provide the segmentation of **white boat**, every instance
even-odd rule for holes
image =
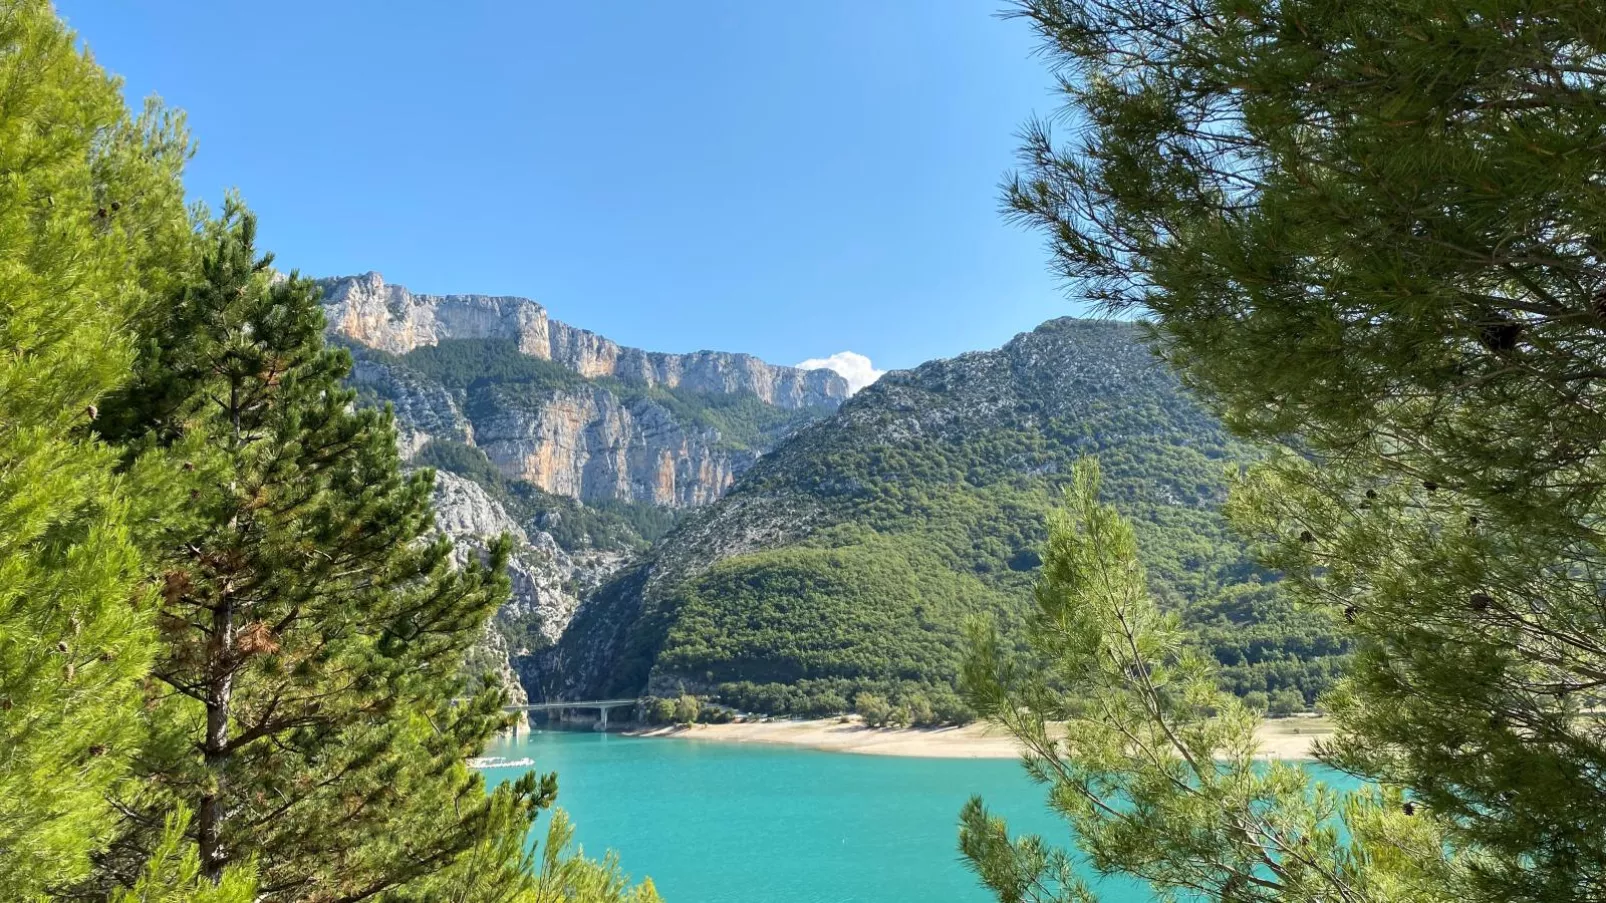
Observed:
[[[535,764],[532,758],[522,758],[514,760],[505,759],[498,757],[475,757],[466,761],[469,768],[477,769],[531,767]]]

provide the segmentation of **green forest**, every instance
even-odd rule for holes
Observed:
[[[642,606],[618,659],[602,678],[608,692],[704,693],[741,710],[815,716],[850,711],[861,692],[923,714],[927,723],[963,722],[971,717],[956,691],[966,622],[977,614],[995,617],[1020,646],[1048,521],[1078,459],[1095,455],[1107,469],[1107,494],[1137,526],[1155,593],[1185,623],[1191,642],[1218,660],[1222,687],[1285,711],[1308,711],[1341,668],[1347,645],[1325,615],[1295,610],[1273,573],[1257,566],[1221,514],[1230,476],[1255,459],[1248,446],[1233,440],[1150,353],[1135,326],[1063,319],[1046,325],[1003,348],[890,375],[852,399],[836,417],[799,432],[761,460],[710,510],[693,514],[663,540],[646,565],[659,587],[627,601]],[[807,522],[809,530],[734,556],[708,553],[709,537],[786,526]],[[585,643],[591,629],[584,612],[564,643]],[[610,591],[632,598],[638,577],[627,572]],[[621,610],[596,606],[612,621]]]

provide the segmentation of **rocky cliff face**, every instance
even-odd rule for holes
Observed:
[[[392,406],[403,458],[438,469],[435,498],[438,527],[454,539],[463,555],[482,554],[495,535],[512,536],[511,599],[492,621],[469,662],[470,673],[495,672],[515,691],[515,700],[559,692],[532,663],[561,639],[581,601],[628,563],[685,510],[712,504],[777,441],[834,411],[849,395],[847,383],[834,372],[771,365],[749,355],[706,352],[678,355],[641,351],[551,319],[540,305],[526,299],[475,295],[419,296],[372,273],[322,281],[330,339],[349,348],[355,361],[350,381],[363,404]]]
[[[356,348],[357,359],[350,380],[372,403],[393,405],[400,447],[405,458],[413,458],[431,439],[479,448],[505,479],[526,482],[548,493],[588,502],[615,500],[679,508],[703,506],[718,498],[736,477],[758,457],[754,450],[730,446],[716,429],[680,420],[668,407],[648,396],[625,396],[585,381],[534,399],[490,385],[455,393],[398,363],[380,360]]]
[[[549,318],[543,306],[525,298],[476,295],[415,295],[402,286],[385,283],[380,274],[371,271],[363,275],[325,280],[325,312],[331,331],[369,347],[399,355],[449,339],[510,339],[526,355],[555,362],[586,378],[610,377],[631,385],[722,393],[751,392],[764,402],[786,409],[839,405],[849,394],[846,380],[830,370],[804,370],[769,364],[750,355],[704,351],[687,354],[657,353],[621,346],[602,336]]]
[[[441,386],[402,368],[389,366],[358,354],[348,381],[373,400],[390,403],[394,407],[399,444],[404,458],[410,458],[432,438],[469,444],[474,443],[472,426],[450,393]]]
[[[528,639],[534,646],[557,641],[567,627],[583,595],[613,573],[628,557],[624,552],[599,550],[572,553],[562,550],[551,535],[530,525],[521,525],[479,484],[448,472],[437,472],[434,498],[437,526],[463,548],[484,550],[488,539],[507,534],[514,543],[508,570],[512,585],[512,597],[499,616],[528,626]],[[529,649],[512,649],[513,654],[524,654]]]
[[[478,483],[445,471],[437,473],[433,498],[437,528],[452,538],[460,555],[484,554],[490,540],[506,534],[514,545],[508,566],[512,596],[488,625],[477,649],[470,655],[470,668],[493,671],[510,690],[512,704],[523,704],[529,697],[517,671],[520,660],[555,643],[567,628],[583,596],[613,574],[629,557],[624,552],[594,550],[572,554],[562,550],[550,534],[520,523]]]
[[[324,281],[326,317],[333,337],[353,348],[357,361],[351,380],[372,402],[393,404],[403,453],[411,458],[432,439],[480,448],[506,480],[524,481],[549,493],[588,502],[611,500],[684,508],[710,504],[774,441],[836,408],[848,395],[847,383],[834,372],[771,365],[748,355],[704,352],[682,355],[648,353],[550,319],[541,306],[527,299],[473,295],[420,296],[371,274]],[[761,435],[738,441],[716,411],[749,401],[739,425],[759,424]]]
[[[587,501],[618,499],[676,507],[695,507],[714,501],[755,458],[750,452],[721,447],[717,433],[679,422],[667,408],[646,398],[624,399],[605,389],[588,386],[557,393],[535,408],[499,407],[475,424],[474,442],[507,478],[529,482],[550,493]]]

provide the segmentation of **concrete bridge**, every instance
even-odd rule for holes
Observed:
[[[600,729],[607,730],[609,710],[618,708],[635,707],[640,700],[634,698],[624,699],[592,700],[580,701],[558,701],[505,707],[504,711],[510,712],[561,711],[576,709],[586,710],[597,709],[600,714]]]

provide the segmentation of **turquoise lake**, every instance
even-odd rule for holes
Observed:
[[[592,856],[612,847],[632,876],[650,875],[667,903],[909,903],[914,900],[983,903],[991,899],[960,861],[957,846],[957,814],[970,795],[979,794],[1016,829],[1037,832],[1057,843],[1067,840],[1065,827],[1044,809],[1044,790],[1026,778],[1017,761],[902,758],[831,753],[771,746],[540,731],[497,743],[487,754],[510,758],[532,757],[537,770],[559,772],[559,805],[572,814],[578,839]],[[1098,885],[1104,903],[1136,903],[1150,898],[1140,886],[1112,881]],[[485,774],[492,783],[508,779],[524,769],[491,769]]]

